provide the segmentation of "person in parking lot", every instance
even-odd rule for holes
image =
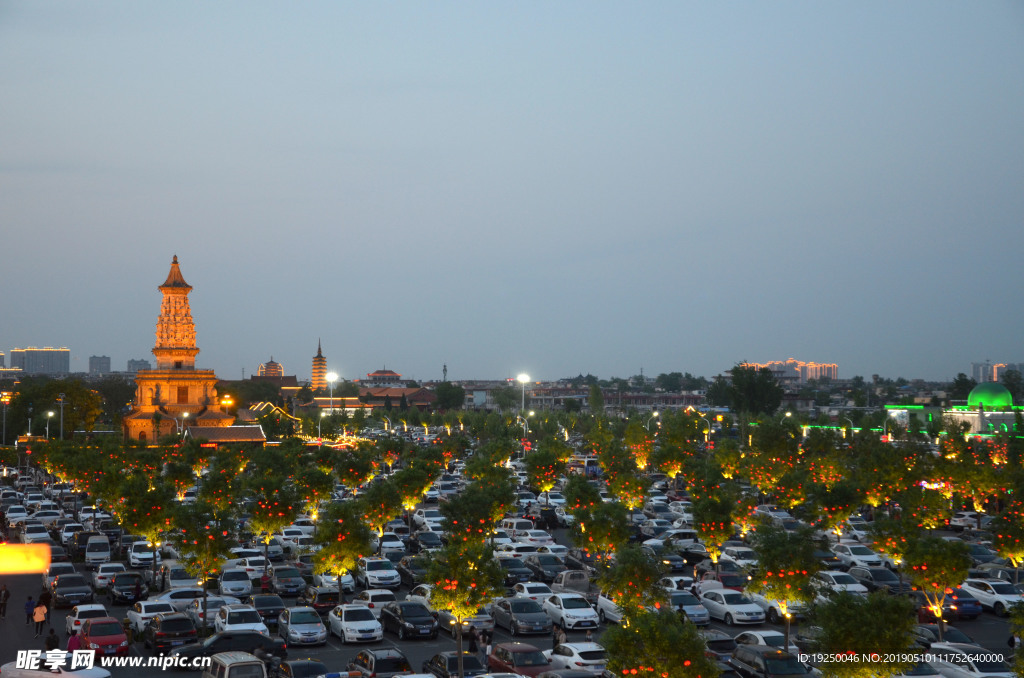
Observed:
[[[77,629],[72,629],[71,634],[69,637],[67,645],[67,651],[70,652],[81,649],[81,644]]]
[[[30,625],[32,621],[33,616],[33,612],[35,608],[35,603],[32,597],[29,596],[24,606],[24,610],[26,615],[26,625]]]
[[[32,612],[32,618],[35,623],[35,637],[38,638],[42,633],[43,627],[47,620],[47,608],[41,599],[36,605]]]
[[[0,619],[6,619],[7,606],[10,598],[10,592],[7,588],[6,584],[0,585]]]
[[[52,610],[52,601],[53,599],[52,594],[48,588],[44,588],[39,597],[39,603],[45,606],[46,610],[46,620],[47,626],[50,626],[50,618]]]
[[[46,651],[58,650],[59,646],[59,638],[56,634],[55,629],[51,627],[48,634],[45,639],[45,647]]]

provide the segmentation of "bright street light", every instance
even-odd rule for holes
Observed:
[[[326,376],[327,381],[329,382],[330,388],[330,408],[332,414],[333,412],[333,393],[334,383],[338,380],[339,376],[336,372],[329,372]]]
[[[650,425],[653,420],[658,417],[660,413],[658,411],[654,411],[651,416],[648,420],[646,424],[646,428],[650,433]]]
[[[320,418],[318,422],[318,438],[321,438],[321,443],[322,441],[321,430],[322,419],[326,416],[326,413],[322,412],[320,414]]]
[[[47,441],[49,438],[49,429],[50,419],[56,414],[52,411],[48,411],[47,413],[46,436]]]
[[[520,373],[517,377],[517,381],[521,382],[522,388],[522,393],[521,406],[520,411],[525,410],[525,388],[526,384],[530,381],[529,375],[525,373]]]

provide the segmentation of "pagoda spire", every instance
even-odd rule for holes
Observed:
[[[168,275],[165,281],[159,288],[163,295],[160,313],[156,327],[156,342],[152,352],[156,358],[158,370],[175,369],[195,369],[195,357],[199,352],[196,342],[196,332],[187,297],[193,288],[183,279],[176,255],[174,255]]]

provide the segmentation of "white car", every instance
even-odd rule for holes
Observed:
[[[865,546],[858,544],[854,544],[841,542],[832,546],[832,551],[845,567],[882,567],[882,559],[874,552]]]
[[[406,549],[405,544],[398,535],[393,532],[385,532],[380,536],[378,548],[381,554],[388,552],[405,552]]]
[[[174,610],[170,603],[163,601],[138,601],[127,610],[126,615],[131,627],[136,634],[141,634],[150,620],[159,614],[172,613]]]
[[[563,561],[567,555],[569,550],[568,547],[558,544],[552,544],[539,546],[537,550],[537,554],[550,554],[554,555]]]
[[[495,547],[514,543],[509,534],[503,530],[496,530],[491,536],[488,541]]]
[[[747,631],[740,633],[735,636],[736,644],[765,645],[775,647],[795,655],[800,654],[799,648],[795,645],[791,643],[786,647],[784,633],[776,630],[757,630],[753,631]]]
[[[368,607],[361,605],[347,604],[336,606],[328,615],[328,633],[340,638],[343,643],[347,643],[359,641],[381,641],[383,637],[383,629],[381,624]]]
[[[401,583],[400,575],[391,561],[385,558],[359,558],[358,566],[355,577],[357,583],[368,589],[393,588],[398,588]]]
[[[361,592],[351,600],[351,604],[361,606],[369,609],[375,618],[379,619],[381,610],[387,603],[396,601],[397,599],[393,591],[382,589],[369,589]]]
[[[32,514],[32,518],[39,521],[43,525],[47,527],[51,526],[59,519],[64,517],[63,512],[58,510],[40,510]]]
[[[552,590],[547,584],[538,582],[525,582],[515,584],[513,588],[514,593],[514,597],[523,598],[528,598],[538,602],[542,602],[552,595]]]
[[[155,556],[158,566],[161,561],[161,557],[148,542],[143,540],[133,542],[128,551],[128,566],[134,568],[144,568],[151,567]]]
[[[819,603],[826,603],[832,594],[844,591],[863,596],[868,594],[868,589],[847,573],[834,570],[816,572],[811,578],[810,584],[816,593],[815,601]]]
[[[602,623],[621,623],[623,617],[623,613],[621,609],[605,592],[601,592],[598,596],[596,603],[599,618]]]
[[[1002,661],[995,660],[993,652],[980,646],[960,643],[933,643],[928,650],[929,662],[944,678],[1011,678],[1014,674],[1011,668]]]
[[[968,579],[960,586],[963,590],[976,598],[981,604],[983,608],[990,610],[998,616],[1003,616],[1007,614],[1009,609],[1024,599],[1024,594],[1019,593],[1012,583],[999,580]]]
[[[182,567],[172,567],[168,570],[167,577],[167,584],[169,589],[189,588],[197,586],[197,578],[189,573]]]
[[[773,624],[780,624],[784,623],[784,616],[779,601],[770,599],[759,593],[750,592],[746,592],[747,597],[764,610],[767,616],[768,621]],[[807,612],[807,606],[801,602],[792,602],[787,605],[787,610],[790,615],[794,617],[801,617]]]
[[[584,596],[578,594],[564,593],[558,593],[550,596],[543,602],[542,607],[551,620],[565,630],[587,629],[594,629],[598,626],[599,618],[597,613]]]
[[[296,548],[299,538],[307,535],[301,528],[293,527],[287,527],[282,530],[280,534],[276,535],[283,547],[290,549]]]
[[[110,678],[111,674],[108,670],[95,666],[91,668],[78,668],[70,670],[72,663],[72,653],[65,653],[60,659],[57,672],[52,670],[45,664],[46,654],[39,658],[39,665],[37,669],[23,668],[17,668],[17,662],[11,662],[0,666],[0,674],[6,678],[52,678],[56,675],[72,676],[76,678]]]
[[[511,544],[505,544],[495,547],[493,554],[495,558],[499,559],[504,558],[521,558],[538,552],[538,546],[533,544],[513,543]]]
[[[59,536],[59,540],[64,546],[68,546],[68,545],[74,534],[74,533],[85,530],[84,526],[80,523],[69,523],[62,526]]]
[[[107,588],[111,580],[115,574],[128,571],[123,563],[101,563],[93,574],[92,581],[93,588],[97,590]]]
[[[178,612],[184,612],[187,607],[195,600],[203,597],[204,593],[203,589],[196,587],[190,588],[178,588],[167,591],[149,599],[151,601],[162,601],[170,603],[173,609]]]
[[[532,545],[537,547],[555,544],[554,540],[548,532],[541,530],[528,530],[517,536],[516,543]]]
[[[338,585],[338,579],[337,574],[323,573],[313,574],[312,580],[314,586],[321,587],[332,588],[336,589]],[[351,574],[346,572],[342,577],[342,589],[347,592],[355,592],[355,581]]]
[[[669,576],[666,576],[659,580],[659,585],[660,585],[669,591],[682,590],[689,590],[692,588],[694,581],[693,577],[682,575],[673,575]]]
[[[71,635],[72,630],[80,631],[82,625],[86,619],[104,617],[110,616],[104,605],[100,604],[82,604],[74,607],[66,617],[65,628],[66,635]],[[7,676],[2,671],[0,675]]]
[[[564,506],[566,502],[565,496],[559,492],[555,491],[541,493],[537,498],[537,503],[542,505],[559,506]]]
[[[557,506],[555,510],[556,519],[561,527],[569,527],[575,524],[576,518],[571,509],[568,509],[564,506]]]
[[[269,631],[258,611],[251,605],[234,604],[222,606],[218,611],[214,621],[214,627],[216,632],[233,631],[255,631],[265,636],[269,636]]]
[[[204,623],[204,619],[210,621],[215,618],[220,608],[227,605],[240,604],[241,600],[228,596],[210,596],[208,594],[206,598],[196,598],[187,605],[184,611],[185,615],[191,619],[197,628],[201,628]]]
[[[432,589],[432,585],[426,584],[421,584],[413,587],[404,600],[411,602],[417,602],[432,610],[433,609],[430,603],[430,594]]]
[[[727,625],[742,624],[762,624],[765,620],[765,613],[761,608],[742,593],[731,589],[717,589],[703,592],[700,599],[712,618],[724,621]]]
[[[28,511],[24,506],[12,505],[6,509],[5,516],[10,527],[15,527],[28,518]]]
[[[436,509],[423,508],[416,511],[413,516],[414,523],[418,528],[423,528],[429,524],[440,527],[444,519],[443,515],[440,510]]]
[[[308,536],[313,536],[316,529],[316,524],[311,518],[297,518],[290,527],[300,528]]]
[[[604,671],[607,660],[605,649],[597,643],[591,642],[581,643],[563,643],[556,646],[551,650],[544,652],[551,662],[551,670],[574,670],[585,671],[597,676],[601,675]]]
[[[732,562],[743,568],[752,568],[758,566],[758,555],[754,550],[746,547],[727,547],[723,550],[719,560],[726,562]]]
[[[970,529],[977,528],[979,522],[985,515],[974,511],[960,511],[953,514],[948,523],[952,529],[961,531],[965,529]]]
[[[221,595],[230,595],[240,597],[244,597],[252,594],[252,583],[247,571],[241,568],[229,568],[222,571],[221,575],[218,581],[218,590]]]
[[[247,574],[251,580],[257,580],[261,578],[264,572],[266,572],[270,564],[266,558],[261,556],[257,557],[247,557],[238,559],[232,563],[232,567],[243,569]]]

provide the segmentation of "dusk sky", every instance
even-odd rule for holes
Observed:
[[[90,355],[110,355],[115,370],[151,354],[163,280],[175,253],[188,283],[200,350],[196,365],[236,380],[272,357],[306,380],[319,337],[330,368],[349,380],[385,366],[415,380],[466,379],[504,378],[524,371],[543,381],[590,372],[603,378],[677,371],[712,377],[740,361],[800,360],[839,363],[839,375],[951,379],[974,361],[1024,362],[1021,256],[1024,251],[1024,2],[377,2],[0,2],[0,347],[69,346],[73,371],[86,371]]]

